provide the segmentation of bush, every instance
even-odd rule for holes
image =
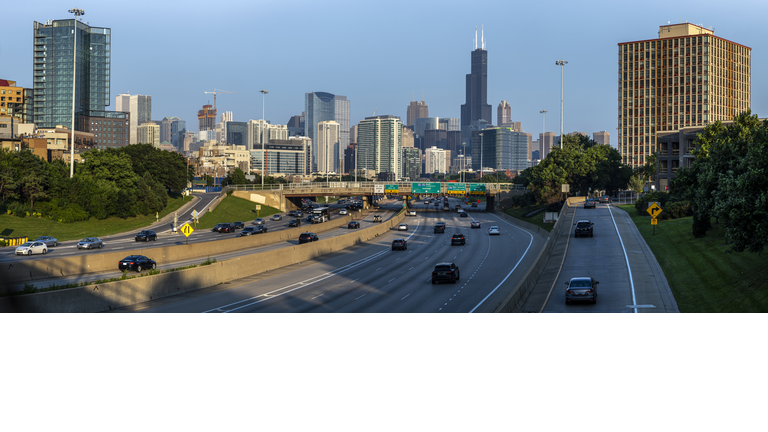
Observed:
[[[657,191],[649,193],[638,199],[635,204],[635,207],[639,215],[647,216],[648,203],[653,202],[659,202],[662,208],[662,210],[670,198],[670,193]]]
[[[687,201],[679,201],[677,202],[669,202],[664,206],[662,208],[663,212],[661,214],[661,219],[674,219],[688,216],[692,216],[693,212],[690,203]]]

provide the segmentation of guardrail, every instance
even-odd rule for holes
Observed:
[[[234,191],[297,191],[313,189],[362,189],[367,193],[375,194],[376,186],[382,187],[386,185],[397,186],[399,192],[404,192],[411,193],[413,184],[435,183],[440,185],[441,194],[446,193],[448,185],[455,184],[454,182],[315,182],[311,183],[292,183],[272,185],[228,185],[227,188]],[[484,184],[487,193],[494,193],[512,191],[525,191],[525,186],[508,183],[464,183],[467,184]]]

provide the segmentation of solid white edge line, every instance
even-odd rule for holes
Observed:
[[[625,248],[620,234],[616,223],[611,210],[611,206],[608,206],[609,211],[621,245],[625,259],[627,265],[630,283],[633,303],[633,307],[637,305],[635,294],[633,279],[632,277],[630,264],[629,263],[627,253]],[[638,313],[637,307],[634,307],[634,313]]]

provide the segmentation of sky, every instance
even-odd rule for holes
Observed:
[[[322,91],[345,96],[351,101],[351,126],[373,114],[399,116],[405,122],[407,104],[424,96],[431,117],[460,117],[460,106],[465,102],[465,77],[469,72],[476,26],[483,29],[488,55],[488,99],[496,125],[497,105],[504,99],[511,105],[512,120],[522,122],[523,131],[537,135],[543,130],[559,133],[561,68],[554,63],[561,58],[569,63],[563,67],[563,131],[608,132],[615,147],[617,120],[617,43],[657,38],[659,25],[688,22],[714,29],[715,35],[752,48],[752,113],[768,118],[768,84],[764,79],[768,63],[768,26],[764,25],[768,4],[765,0],[739,0],[725,4],[708,0],[621,2],[609,1],[481,2],[398,0],[371,2],[337,0],[315,1],[153,1],[111,2],[80,0],[67,6],[52,0],[14,4],[12,19],[4,19],[0,53],[0,79],[16,80],[19,86],[32,88],[33,21],[71,18],[68,8],[85,9],[82,20],[92,26],[112,28],[111,105],[105,109],[115,110],[115,96],[122,93],[152,95],[152,120],[175,116],[185,120],[189,131],[198,131],[197,111],[215,99],[204,92],[218,89],[237,93],[218,95],[218,112],[232,111],[235,122],[262,118],[262,89],[266,90],[263,116],[274,124],[286,124],[291,117],[303,113],[305,92]],[[541,110],[548,111],[543,126]]]

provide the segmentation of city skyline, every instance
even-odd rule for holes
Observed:
[[[212,95],[203,92],[219,89],[238,93],[219,95],[217,112],[233,111],[235,122],[261,118],[261,88],[269,91],[265,98],[265,118],[274,124],[286,124],[292,116],[302,114],[305,93],[319,91],[346,96],[350,102],[350,126],[371,115],[395,115],[406,121],[406,108],[414,96],[423,94],[431,116],[459,118],[465,91],[465,75],[470,72],[468,52],[472,52],[475,26],[482,27],[488,55],[488,103],[495,108],[502,99],[510,103],[512,121],[522,122],[523,130],[536,135],[541,131],[541,110],[547,110],[547,131],[559,132],[560,69],[553,62],[561,58],[569,62],[564,71],[564,131],[607,131],[616,136],[617,47],[619,43],[656,38],[659,25],[689,21],[715,28],[716,36],[749,46],[753,51],[752,112],[765,118],[768,112],[767,85],[758,79],[767,62],[765,31],[755,18],[768,9],[762,2],[741,2],[751,14],[708,7],[714,1],[671,5],[647,1],[648,10],[616,9],[611,2],[592,2],[589,8],[559,1],[557,8],[525,5],[514,10],[520,21],[510,24],[503,11],[512,12],[512,6],[500,3],[493,7],[500,12],[457,11],[447,4],[434,14],[434,1],[415,4],[395,1],[376,23],[357,24],[354,19],[346,19],[343,26],[316,34],[308,43],[279,23],[290,17],[274,2],[234,2],[219,6],[219,13],[212,17],[165,5],[154,5],[151,15],[141,11],[148,2],[112,5],[86,1],[77,6],[85,10],[82,20],[92,26],[112,29],[111,79],[108,110],[115,110],[115,96],[124,93],[152,96],[153,120],[176,116],[196,128],[195,114],[204,105],[213,104]],[[16,81],[18,86],[32,88],[32,27],[34,21],[71,19],[64,6],[44,0],[33,9],[14,11],[14,20],[6,26],[13,42],[0,48],[0,78]],[[411,16],[432,16],[438,24],[411,22],[439,42],[429,51],[408,49],[412,32],[407,25],[393,24],[406,5]],[[296,7],[321,23],[331,9],[344,11],[343,17],[361,16],[371,6],[342,1],[330,2],[334,8],[301,2]],[[201,48],[215,54],[214,61],[226,65],[226,58],[237,58],[236,67],[207,68],[187,59]],[[258,68],[259,62],[241,58],[243,50],[255,44],[272,53],[268,68]],[[349,36],[357,33],[387,38],[389,53],[370,49],[368,39]],[[548,31],[541,33],[541,21],[572,23],[600,18],[601,26],[546,26]],[[323,48],[341,41],[342,51],[333,55]],[[138,48],[160,45],[175,46],[175,50],[148,50]],[[218,35],[209,42],[198,38],[202,31]],[[161,19],[169,11],[178,15],[178,21]],[[258,13],[260,25],[255,29],[248,22]],[[653,11],[653,4],[664,5],[664,12]],[[491,124],[498,125],[495,112]]]

